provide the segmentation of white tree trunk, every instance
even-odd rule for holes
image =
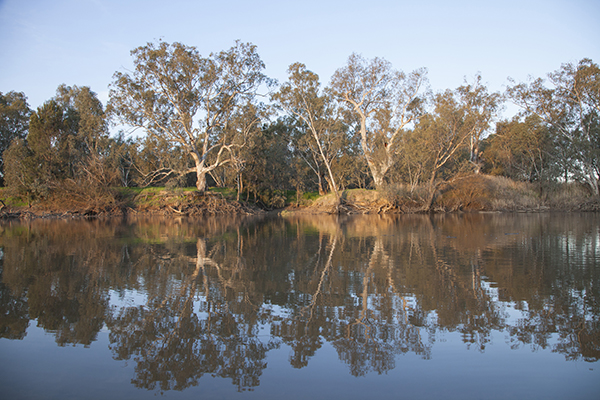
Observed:
[[[195,163],[195,170],[197,179],[196,182],[196,187],[199,192],[204,192],[207,190],[206,175],[209,171],[204,164],[204,160],[199,157],[195,152],[191,152],[192,157]]]

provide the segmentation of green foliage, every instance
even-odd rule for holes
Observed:
[[[178,148],[193,160],[194,166],[190,170],[196,173],[198,191],[206,190],[206,175],[223,164],[232,162],[230,150],[239,144],[235,142],[238,131],[227,129],[228,122],[242,106],[253,100],[259,86],[268,80],[262,72],[264,65],[256,51],[256,46],[237,42],[231,49],[202,58],[196,48],[178,43],[171,44],[160,42],[156,44],[149,43],[132,51],[135,68],[131,74],[116,72],[111,86],[109,109],[114,117],[121,123],[143,131],[156,140]],[[170,159],[159,163],[162,171],[169,167],[175,175],[184,175],[188,170],[176,169]]]
[[[33,199],[47,197],[53,185],[55,179],[61,179],[68,178],[71,171],[69,155],[71,141],[69,137],[73,122],[56,102],[51,100],[47,102],[31,115],[27,140],[15,140],[6,154],[6,165],[5,169],[7,185],[18,195],[24,195],[29,199]]]
[[[533,115],[522,120],[517,117],[510,121],[501,121],[496,126],[496,133],[487,138],[483,146],[486,165],[484,171],[494,175],[502,175],[516,180],[532,182],[542,182],[551,180],[560,175],[561,171],[558,167],[561,158],[557,158],[555,137],[552,131],[537,116]]]
[[[0,165],[4,171],[2,178],[13,194],[21,196],[29,203],[37,199],[71,199],[95,205],[100,197],[110,204],[113,186],[164,187],[170,196],[183,193],[190,184],[202,192],[214,183],[224,199],[254,201],[268,209],[290,204],[305,204],[315,199],[308,193],[333,191],[340,200],[339,192],[357,188],[376,188],[393,202],[401,198],[411,205],[433,206],[438,195],[451,209],[459,197],[474,198],[476,192],[462,186],[451,196],[443,191],[465,176],[481,171],[535,184],[541,198],[549,197],[558,181],[584,183],[592,194],[600,194],[600,67],[587,58],[576,64],[566,64],[543,79],[513,85],[507,91],[507,97],[524,108],[522,113],[511,120],[494,124],[503,96],[489,92],[480,75],[457,88],[433,94],[427,89],[426,70],[420,69],[408,74],[393,68],[389,62],[379,58],[368,60],[353,53],[345,66],[335,72],[328,87],[321,87],[318,75],[301,63],[290,64],[288,78],[271,97],[271,106],[257,102],[259,88],[271,85],[255,46],[238,42],[229,49],[202,57],[195,47],[159,41],[133,50],[134,71],[115,74],[106,115],[97,95],[87,87],[59,85],[56,96],[31,113],[23,93],[0,93]],[[123,131],[111,138],[108,133],[107,114],[119,124],[142,130],[143,136],[126,137]],[[473,178],[473,186],[484,182]]]
[[[11,144],[8,150],[4,153],[5,163],[5,180],[12,195],[26,197],[28,202],[37,197],[42,197],[47,194],[48,188],[44,183],[42,176],[35,174],[37,170],[33,153],[24,140],[20,139],[16,139]]]
[[[346,105],[345,113],[346,123],[353,126],[358,136],[363,155],[376,188],[383,188],[386,176],[397,160],[398,149],[405,129],[413,125],[424,111],[425,97],[420,94],[424,86],[427,86],[426,71],[423,67],[408,74],[394,69],[388,61],[378,58],[367,60],[356,54],[352,54],[349,58],[346,66],[337,70],[333,76],[330,90],[333,96]]]
[[[0,180],[0,184],[4,184],[4,166],[5,160],[3,155],[8,149],[13,140],[26,138],[31,111],[28,106],[26,96],[22,93],[12,91],[5,94],[0,93]]]
[[[258,202],[268,209],[279,209],[285,207],[286,203],[286,192],[279,190],[274,190],[266,189],[258,193]]]
[[[323,176],[328,181],[329,187],[335,194],[336,198],[339,198],[337,181],[333,173],[332,166],[343,153],[343,149],[347,138],[346,134],[347,130],[341,119],[332,97],[321,90],[318,74],[308,70],[304,64],[297,63],[290,65],[288,70],[289,78],[272,97],[279,107],[286,111],[290,117],[289,121],[293,127],[291,138],[291,143],[296,152],[316,175],[320,192],[324,194],[324,187]]]
[[[210,192],[220,194],[223,198],[234,199],[236,195],[236,193],[235,189],[229,188],[212,188],[211,187]]]
[[[257,131],[249,137],[240,155],[244,166],[241,171],[242,179],[241,191],[245,192],[248,199],[251,193],[257,198],[257,193],[267,190],[283,190],[293,187],[298,178],[293,162],[293,155],[288,145],[290,127],[280,120],[278,120]]]
[[[161,137],[151,136],[144,136],[138,138],[130,144],[128,152],[133,168],[131,180],[134,185],[143,187],[150,186],[165,186],[170,180],[177,185],[181,185],[185,186],[185,174],[189,166],[189,162],[184,151],[181,146],[173,145],[168,141]]]
[[[105,116],[102,105],[93,92],[87,87],[70,87],[62,85],[58,88],[56,97],[48,101],[31,114],[27,138],[14,140],[6,154],[6,181],[13,193],[26,197],[28,202],[36,199],[63,196],[70,200],[94,205],[97,199],[111,197],[109,187],[117,182],[117,171],[114,161],[116,152],[108,136]]]
[[[589,59],[584,59],[575,65],[571,63],[562,65],[560,69],[548,75],[550,88],[541,77],[528,83],[515,84],[506,91],[509,97],[520,106],[527,115],[535,115],[556,133],[557,154],[560,158],[560,164],[564,168],[566,179],[572,178],[585,183],[593,194],[600,195],[600,67]]]
[[[302,198],[306,200],[309,200],[313,201],[320,197],[319,193],[317,192],[305,192],[304,194],[303,192]]]

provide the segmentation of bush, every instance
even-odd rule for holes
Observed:
[[[281,190],[273,190],[267,189],[258,193],[259,200],[265,207],[275,209],[284,208],[286,203],[286,193]]]

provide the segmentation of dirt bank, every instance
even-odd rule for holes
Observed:
[[[287,203],[285,208],[277,210],[264,210],[251,203],[236,201],[234,195],[226,195],[217,191],[202,193],[189,189],[166,190],[161,188],[116,188],[113,196],[104,201],[81,202],[77,203],[63,199],[58,199],[26,205],[9,199],[0,192],[5,201],[0,202],[0,219],[67,218],[93,218],[135,214],[194,216],[217,215],[254,215],[269,211],[283,214],[290,213],[333,214],[364,214],[472,212],[487,211],[509,212],[584,211],[595,212],[600,211],[600,198],[588,195],[581,187],[574,184],[547,188],[521,182],[515,182],[504,178],[476,175],[437,185],[433,203],[428,206],[429,192],[422,188],[409,188],[400,185],[392,186],[382,191],[355,189],[342,191],[339,206],[333,194],[325,195],[298,205]]]

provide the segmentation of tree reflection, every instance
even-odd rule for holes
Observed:
[[[385,248],[382,237],[375,237],[372,243],[372,249],[365,266],[357,271],[359,279],[351,295],[354,299],[353,303],[345,305],[344,319],[340,321],[341,335],[332,341],[341,360],[348,364],[353,375],[362,376],[372,370],[380,374],[395,368],[395,355],[409,352],[413,352],[427,359],[430,355],[430,347],[422,342],[420,326],[425,324],[415,324],[416,313],[411,310],[403,293],[398,291],[400,284],[394,275],[396,268],[394,259]],[[349,264],[355,256],[342,261]],[[365,245],[370,245],[366,240]]]
[[[36,319],[38,325],[48,331],[53,332],[59,345],[74,344],[90,345],[95,339],[104,322],[105,311],[108,305],[108,291],[102,272],[106,264],[110,264],[113,255],[110,250],[85,241],[89,235],[80,235],[94,224],[77,225],[71,232],[63,222],[56,224],[39,224],[35,226],[18,226],[16,232],[4,228],[2,239],[4,250],[2,277],[3,282],[2,295],[10,299],[7,304],[3,302],[2,307],[9,305],[10,312],[8,318],[20,321],[19,326],[25,327],[24,319]],[[23,331],[19,337],[25,336]]]
[[[6,284],[3,283],[2,278],[3,267],[0,266],[0,338],[15,339],[23,339],[26,334],[26,330],[29,324],[28,308],[26,296],[22,293],[15,295]]]
[[[329,343],[354,376],[393,370],[398,357],[411,352],[425,359],[435,357],[435,345],[443,333],[459,332],[466,347],[485,352],[494,332],[506,332],[509,347],[558,352],[568,360],[598,361],[600,354],[600,271],[597,266],[600,241],[598,216],[557,216],[552,215],[499,216],[475,214],[435,216],[310,217],[188,220],[140,219],[135,221],[39,222],[1,225],[0,336],[9,339],[22,339],[31,320],[55,336],[57,343],[91,345],[104,325],[109,329],[110,348],[116,360],[135,360],[134,385],[146,389],[181,390],[197,384],[204,375],[230,379],[239,390],[250,390],[259,384],[270,350],[283,346],[290,348],[289,362],[293,368],[304,368],[325,343]]]
[[[228,290],[233,288],[243,262],[239,260],[230,267],[218,263],[214,259],[220,248],[217,244],[208,252],[206,239],[197,238],[195,257],[189,257],[184,254],[160,257],[147,261],[153,263],[160,262],[161,268],[153,276],[149,276],[145,290],[148,295],[146,304],[133,307],[124,307],[114,312],[108,323],[111,345],[115,358],[123,360],[134,357],[136,361],[136,377],[132,380],[136,386],[151,389],[158,387],[162,390],[181,390],[195,384],[205,374],[231,379],[239,390],[249,389],[258,385],[260,376],[266,365],[265,359],[268,350],[274,347],[274,343],[262,343],[257,336],[256,318],[247,313],[236,313],[236,303],[247,301],[238,297],[228,298]],[[178,276],[177,280],[172,280],[171,276]]]

